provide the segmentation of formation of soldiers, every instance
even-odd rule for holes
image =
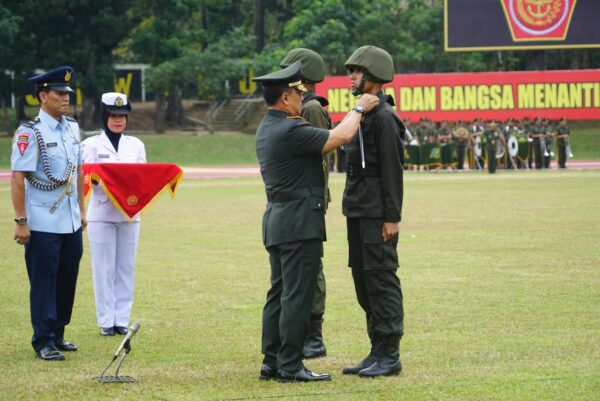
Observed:
[[[570,131],[565,118],[555,122],[537,117],[534,121],[527,118],[521,120],[509,119],[504,122],[489,121],[484,122],[480,119],[476,119],[470,123],[459,121],[454,125],[445,121],[437,123],[423,117],[418,124],[411,126],[409,121],[404,122],[411,133],[406,137],[405,157],[405,166],[410,169],[463,169],[467,158],[469,168],[477,170],[487,168],[490,173],[495,172],[496,168],[513,169],[550,168],[551,160],[555,157],[560,168],[566,168],[566,160],[573,157],[570,147]]]

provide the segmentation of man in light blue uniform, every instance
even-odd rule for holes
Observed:
[[[28,79],[36,85],[36,94],[42,105],[38,116],[31,121],[23,124],[16,131],[12,146],[11,163],[12,174],[11,187],[12,201],[15,213],[15,241],[25,246],[25,259],[30,285],[30,310],[33,329],[32,345],[40,359],[52,361],[65,359],[61,351],[76,351],[77,347],[64,339],[64,328],[70,321],[80,260],[83,252],[82,231],[86,226],[83,199],[83,181],[79,126],[75,120],[64,115],[69,111],[69,94],[73,92],[68,82],[73,78],[73,68],[65,66]]]

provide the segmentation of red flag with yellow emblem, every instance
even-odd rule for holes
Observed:
[[[173,198],[176,189],[183,176],[183,172],[180,167],[174,164],[152,163],[91,163],[83,165],[84,179],[84,193],[86,198],[90,195],[91,184],[102,185],[104,191],[114,205],[126,218],[130,219],[143,210],[164,190],[168,190]]]

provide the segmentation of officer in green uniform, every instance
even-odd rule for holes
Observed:
[[[543,159],[544,147],[543,149],[542,142],[546,143],[545,142],[546,128],[542,124],[542,119],[539,117],[537,117],[534,124],[530,129],[530,135],[533,140],[533,152],[535,160],[535,165],[536,169],[542,169],[544,164]]]
[[[468,143],[469,136],[469,132],[465,122],[461,119],[457,124],[452,133],[452,137],[456,145],[457,159],[457,169],[462,170],[464,167],[464,163],[465,155]]]
[[[482,136],[485,138],[485,146],[487,158],[487,165],[489,173],[495,173],[496,169],[496,156],[498,141],[502,141],[503,137],[498,129],[498,124],[494,121],[490,121],[487,126]]]
[[[424,145],[427,141],[428,128],[427,127],[427,119],[423,117],[420,120],[418,127],[416,129],[416,133],[417,139],[420,145]]]
[[[571,153],[570,148],[570,129],[567,125],[567,118],[562,118],[559,123],[558,127],[556,129],[556,134],[558,150],[558,160],[559,168],[566,168],[567,156]],[[572,155],[568,156],[572,158]]]
[[[302,82],[308,91],[303,95],[301,116],[315,128],[332,129],[332,122],[325,107],[329,104],[326,98],[314,95],[315,84],[324,80],[325,76],[325,64],[323,58],[313,50],[302,48],[297,48],[290,51],[280,64],[283,69],[297,61],[301,61],[301,70]],[[303,352],[306,359],[326,356],[326,349],[323,339],[322,330],[323,316],[325,311],[326,291],[326,283],[321,260],[314,299],[311,314],[309,332],[304,344]],[[323,159],[323,165],[325,196],[325,211],[331,199],[328,184],[329,173],[328,162],[328,154]]]
[[[325,185],[321,157],[337,147],[350,141],[356,133],[362,114],[359,109],[370,110],[378,104],[376,96],[364,96],[358,101],[357,110],[351,111],[343,122],[331,131],[313,127],[300,116],[302,105],[302,95],[306,91],[301,81],[301,63],[297,61],[286,68],[254,79],[264,85],[263,95],[268,107],[268,112],[257,129],[256,138],[256,150],[267,198],[267,203],[262,226],[263,242],[269,254],[271,269],[271,284],[263,311],[262,328],[262,350],[264,357],[259,379],[265,380],[276,379],[282,382],[304,381],[308,382],[330,380],[331,376],[315,374],[303,366],[303,345],[307,334],[322,251],[322,243],[326,238],[324,213],[325,207]]]
[[[399,279],[396,273],[398,265],[397,245],[403,198],[403,139],[405,127],[395,111],[393,97],[383,94],[382,85],[393,80],[394,70],[392,58],[385,50],[372,46],[363,46],[356,50],[344,64],[350,73],[353,94],[375,94],[379,99],[378,107],[366,114],[358,136],[347,146],[348,158],[347,177],[343,200],[343,212],[347,219],[349,258],[357,299],[366,316],[367,330],[371,344],[371,350],[368,356],[356,365],[343,368],[343,374],[357,374],[362,377],[371,377],[398,374],[401,370],[399,355],[399,343],[403,333],[403,298]]]

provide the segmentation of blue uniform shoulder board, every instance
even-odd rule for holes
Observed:
[[[36,116],[32,120],[25,122],[24,122],[20,125],[27,127],[27,128],[31,128],[39,122],[40,122],[40,118]]]
[[[65,116],[65,117],[68,121],[77,122],[77,120],[75,120],[75,119],[71,117]]]

